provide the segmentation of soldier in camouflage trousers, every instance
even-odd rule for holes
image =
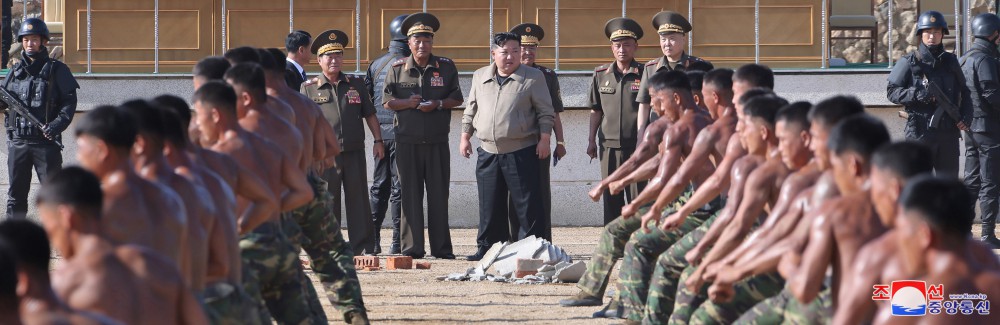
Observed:
[[[666,251],[687,234],[698,228],[721,208],[721,199],[717,198],[712,202],[687,217],[681,226],[665,233],[657,224],[650,224],[647,231],[638,231],[633,234],[625,248],[621,271],[619,275],[621,305],[624,307],[624,313],[629,320],[638,321],[642,319],[645,308],[649,286],[655,266],[654,262]],[[690,196],[680,198],[675,204],[683,205]]]
[[[827,324],[833,318],[831,292],[828,287],[821,290],[817,298],[808,304],[803,304],[796,299],[787,288],[777,295],[759,303],[740,317],[735,324],[761,325],[766,324]]]
[[[205,307],[205,311],[210,323],[216,325],[261,325],[260,311],[258,309],[256,301],[247,294],[244,289],[226,282],[217,282],[210,285],[203,290],[200,297]],[[268,316],[268,324],[270,324],[270,316]]]
[[[290,240],[304,249],[312,261],[312,268],[319,278],[333,307],[342,313],[345,319],[350,321],[353,313],[365,314],[360,285],[353,260],[354,254],[349,244],[344,240],[339,221],[334,217],[330,208],[332,198],[327,189],[327,182],[311,173],[309,173],[308,180],[313,189],[315,196],[313,201],[291,212],[291,217],[299,230],[285,228]],[[318,305],[318,299],[314,299],[317,305],[312,307],[323,313],[322,307]],[[313,297],[317,293],[307,278]]]
[[[587,266],[587,270],[577,285],[581,291],[573,298],[560,301],[563,306],[599,306],[602,302],[602,297],[607,287],[611,272],[617,260],[623,256],[626,243],[630,236],[641,227],[641,216],[645,214],[651,206],[650,204],[640,208],[636,214],[629,218],[619,217],[607,224],[599,240],[598,245]],[[693,193],[693,188],[689,187],[667,210],[675,210],[688,200]],[[596,304],[573,304],[577,302],[596,299]]]
[[[744,313],[754,307],[758,303],[778,294],[784,286],[785,280],[776,272],[765,273],[747,278],[734,284],[734,297],[727,303],[716,303],[707,299],[707,289],[709,284],[702,285],[697,293],[691,291],[685,284],[688,277],[694,272],[695,268],[689,265],[681,276],[680,284],[677,293],[674,309],[668,324],[674,325],[689,324],[730,324],[734,322]]]
[[[282,229],[282,220],[262,224],[249,233],[242,236],[239,244],[243,263],[243,284],[247,294],[258,303],[259,318],[262,324],[270,324],[272,315],[280,324],[309,324],[314,317],[309,307],[303,284],[300,264],[296,253]]]

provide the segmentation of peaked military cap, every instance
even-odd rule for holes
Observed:
[[[440,22],[435,16],[429,13],[424,13],[422,12],[409,15],[403,21],[400,27],[401,32],[408,37],[418,33],[426,33],[433,35],[440,27]]]
[[[342,53],[349,41],[348,35],[342,31],[338,30],[327,30],[318,35],[314,40],[311,48],[311,52],[316,55],[319,56],[329,53]]]
[[[533,46],[537,46],[540,40],[544,39],[544,31],[541,26],[531,23],[523,23],[512,28],[510,32],[520,36],[522,45]]]
[[[612,41],[625,37],[629,37],[637,40],[643,37],[643,31],[639,23],[629,18],[620,17],[618,18],[613,18],[606,23],[605,30],[606,36]]]
[[[661,11],[654,16],[652,22],[655,29],[656,27],[658,34],[663,34],[672,32],[681,33],[687,33],[691,31],[692,27],[689,21],[682,15],[676,12],[670,11]]]

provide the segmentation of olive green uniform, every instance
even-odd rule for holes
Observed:
[[[626,71],[620,71],[615,62],[599,66],[595,69],[592,79],[589,102],[590,109],[603,115],[598,135],[600,148],[601,178],[606,178],[611,174],[623,163],[630,158],[636,147],[637,141],[638,103],[636,99],[641,87],[641,79],[644,69],[642,65],[633,60]],[[623,206],[641,192],[641,184],[633,184],[617,195],[613,195],[606,189],[602,195],[604,207],[604,223],[607,224],[619,216]]]
[[[423,204],[425,186],[427,191],[427,226],[431,255],[439,257],[453,254],[449,226],[448,204],[450,179],[450,157],[449,138],[451,110],[439,107],[431,112],[424,112],[414,108],[398,111],[395,116],[396,148],[396,166],[401,187],[401,212],[400,233],[401,253],[417,257],[424,257],[424,217]],[[386,76],[383,99],[384,104],[396,99],[408,99],[413,95],[420,95],[424,101],[449,99],[463,101],[457,69],[451,59],[431,55],[425,68],[420,68],[412,56],[394,61]]]
[[[687,71],[689,66],[695,62],[702,62],[710,64],[709,62],[697,57],[684,53],[677,62],[669,62],[668,58],[664,56],[647,62],[643,71],[641,80],[640,89],[636,99],[638,103],[649,105],[651,101],[651,96],[648,89],[648,82],[649,78],[661,70],[672,70]],[[658,116],[650,109],[650,116],[646,124],[654,122]]]
[[[362,78],[341,73],[336,83],[332,83],[322,74],[302,86],[301,92],[319,105],[327,120],[335,131],[342,150],[341,154],[336,158],[337,168],[327,169],[323,174],[333,201],[331,207],[338,223],[342,224],[341,209],[341,187],[343,187],[346,207],[349,242],[353,252],[358,255],[367,252],[373,252],[374,242],[372,235],[374,226],[372,222],[367,190],[364,123],[364,119],[376,113]]]

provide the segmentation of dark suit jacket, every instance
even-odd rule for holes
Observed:
[[[299,71],[293,63],[286,60],[285,79],[287,84],[293,89],[297,91],[300,90],[301,84],[305,81]]]

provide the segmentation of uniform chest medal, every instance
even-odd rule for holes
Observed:
[[[360,95],[356,89],[351,88],[346,94],[348,104],[361,104],[361,100]]]
[[[637,79],[632,83],[631,88],[632,91],[639,91],[640,87],[640,80]]]
[[[440,73],[435,71],[433,74],[432,78],[430,80],[430,86],[433,87],[443,87],[444,85],[443,79],[440,75]]]

